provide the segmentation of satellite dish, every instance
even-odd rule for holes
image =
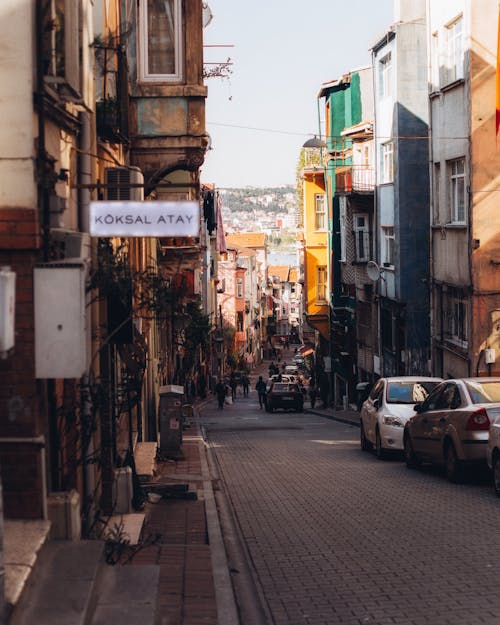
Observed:
[[[381,270],[377,263],[374,261],[369,261],[367,264],[367,273],[370,280],[375,281],[379,280],[381,276]]]

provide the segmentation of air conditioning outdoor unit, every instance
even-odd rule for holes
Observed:
[[[51,539],[63,539],[76,541],[80,539],[81,529],[80,504],[80,500],[78,492],[74,490],[59,492],[52,492],[48,498],[48,515],[51,522]]]
[[[136,167],[111,167],[105,169],[105,200],[130,201],[144,201],[144,177],[140,169]]]
[[[61,241],[64,245],[64,259],[88,259],[90,255],[90,235],[87,233],[59,228],[53,228],[51,231],[51,235],[54,240]]]

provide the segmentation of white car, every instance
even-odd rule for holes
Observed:
[[[403,435],[405,423],[415,414],[414,406],[418,402],[424,401],[430,391],[441,382],[442,378],[415,376],[394,377],[380,378],[373,387],[367,399],[362,405],[360,415],[360,444],[363,451],[371,450],[374,446],[378,458],[383,458],[387,451],[403,452],[404,448],[403,443]]]

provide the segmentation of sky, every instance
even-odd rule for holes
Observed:
[[[204,30],[205,63],[224,62],[230,57],[232,73],[229,78],[207,78],[206,126],[212,142],[212,149],[207,152],[201,175],[202,183],[213,183],[219,188],[255,186],[260,187],[276,187],[295,184],[296,167],[303,143],[319,131],[318,105],[317,96],[322,83],[339,78],[349,71],[369,65],[371,61],[370,48],[387,30],[393,21],[394,0],[269,0],[207,0],[214,18]],[[320,114],[322,121],[324,116],[320,100]]]

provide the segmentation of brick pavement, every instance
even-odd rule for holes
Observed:
[[[410,471],[398,460],[381,461],[359,449],[359,429],[329,419],[311,419],[311,414],[274,413],[264,415],[250,409],[243,418],[241,409],[221,415],[206,410],[207,432],[262,590],[275,625],[498,625],[500,621],[500,596],[497,591],[500,564],[495,555],[500,547],[498,499],[491,493],[491,486],[480,479],[459,486],[448,483],[437,470]]]
[[[217,605],[212,562],[211,546],[208,541],[208,531],[205,511],[204,490],[199,425],[195,422],[183,434],[182,450],[185,458],[177,460],[159,460],[156,484],[188,483],[191,492],[197,492],[197,500],[164,498],[155,504],[147,503],[143,545],[130,561],[130,565],[158,564],[160,568],[157,609],[157,625],[218,625]]]

